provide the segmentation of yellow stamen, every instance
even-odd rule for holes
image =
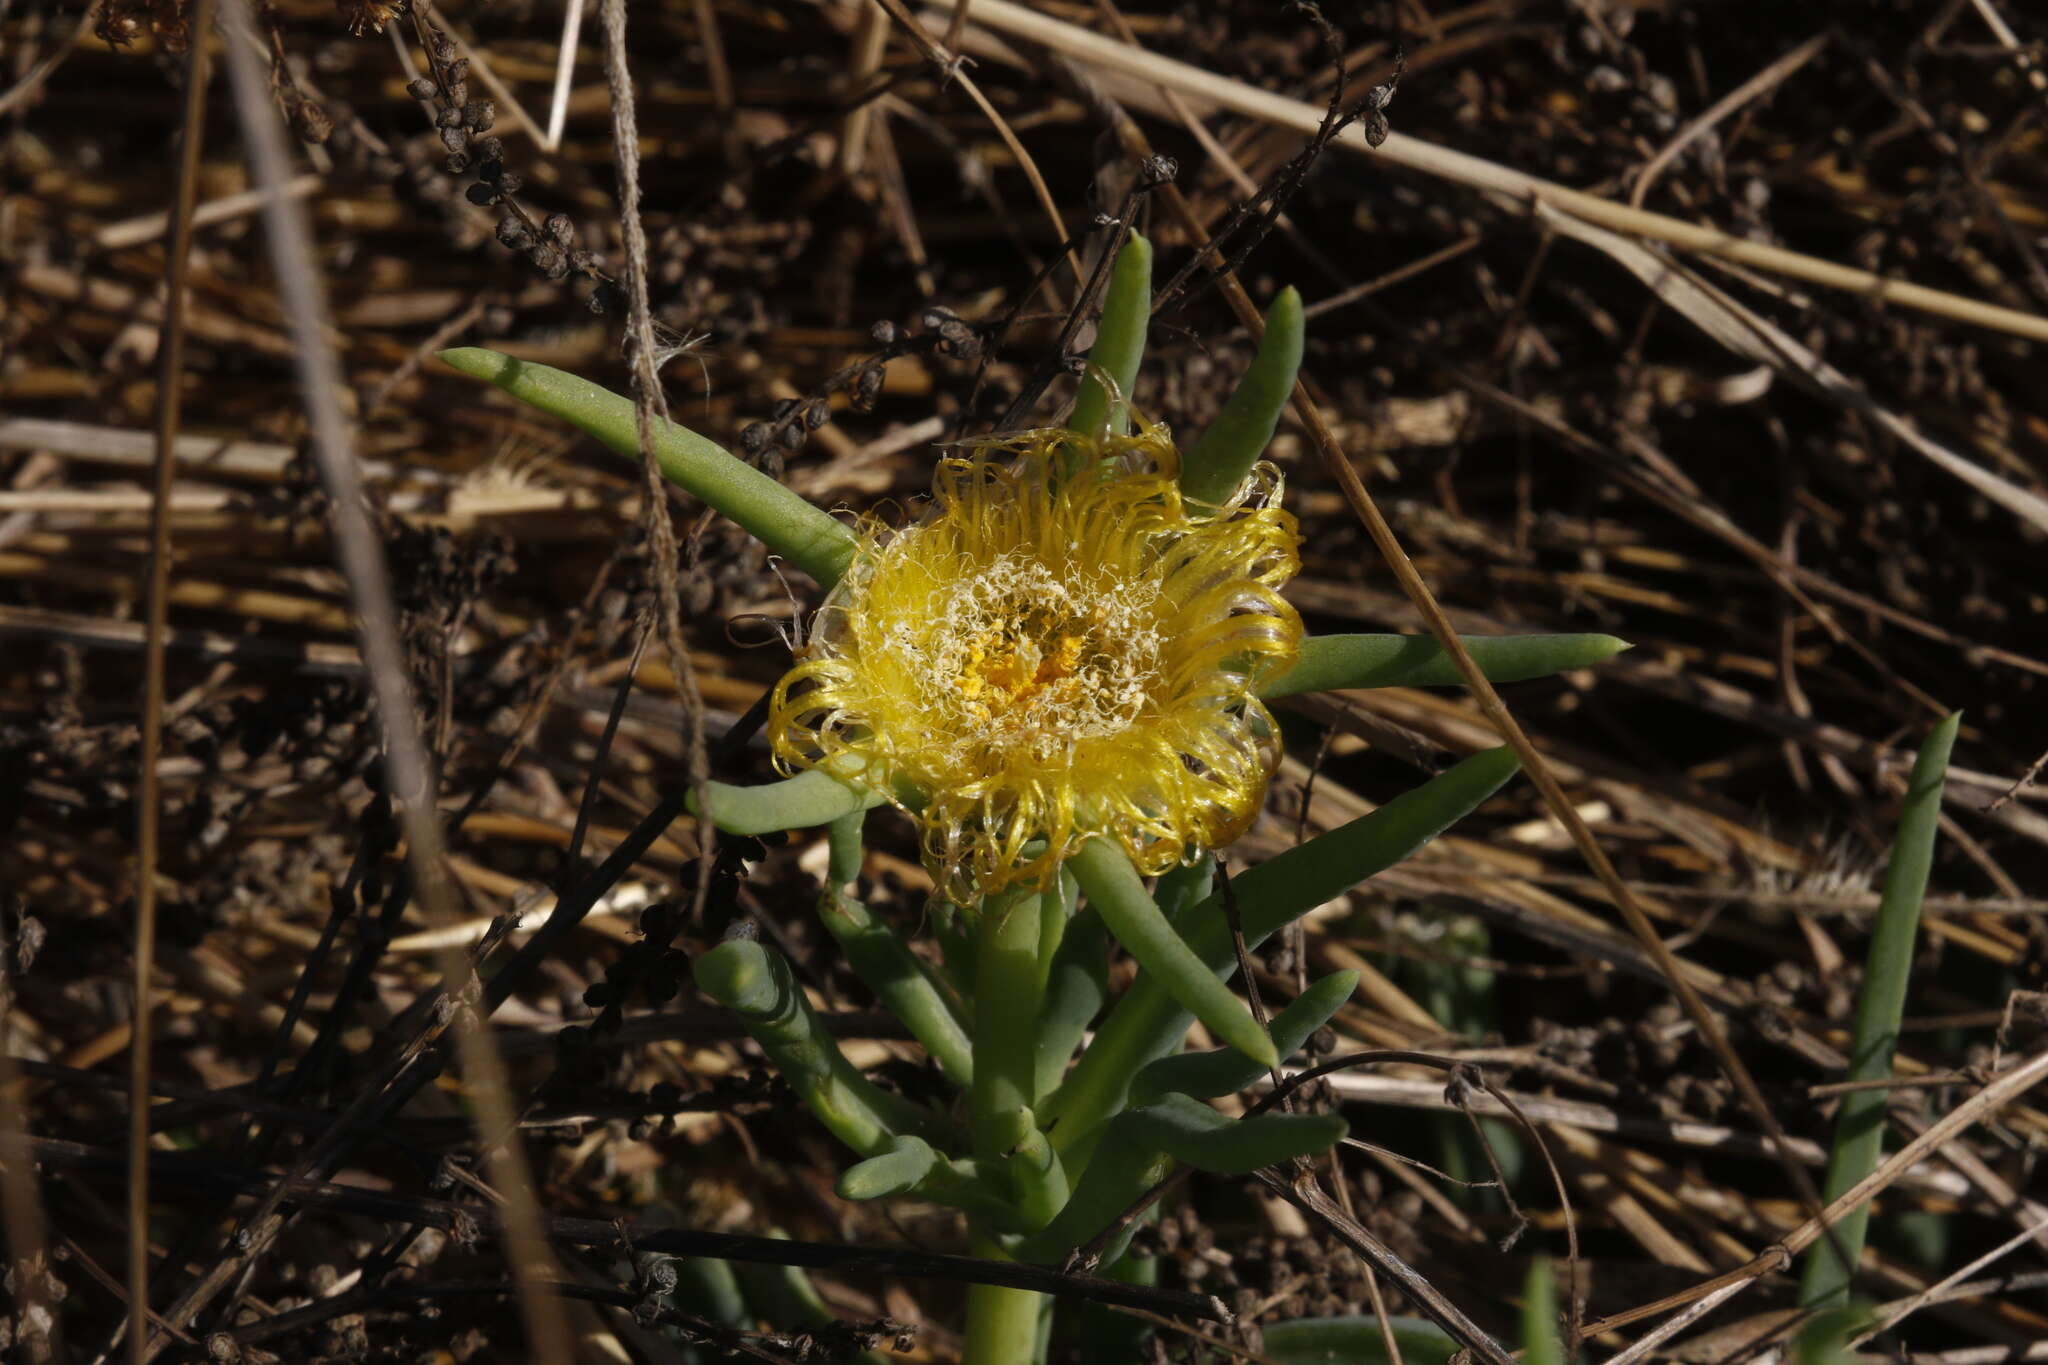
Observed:
[[[1263,464],[1225,507],[1188,509],[1178,491],[1179,456],[1162,427],[1146,426],[1136,436],[1093,441],[1063,430],[1022,432],[942,461],[927,514],[900,531],[866,523],[859,556],[819,613],[805,657],[777,687],[770,730],[778,765],[790,772],[850,753],[871,773],[914,790],[926,861],[950,896],[981,895],[1021,881],[1041,885],[1084,838],[1114,837],[1147,873],[1234,839],[1256,815],[1278,750],[1274,721],[1256,696],[1258,682],[1295,659],[1302,626],[1277,591],[1298,569],[1294,520],[1279,508],[1280,474]]]

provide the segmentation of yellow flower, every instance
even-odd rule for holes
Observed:
[[[1295,520],[1280,508],[1281,474],[1262,463],[1223,507],[1188,504],[1178,489],[1180,457],[1163,427],[1141,424],[1137,435],[1094,439],[1051,428],[998,437],[941,462],[929,510],[902,530],[863,523],[856,560],[820,609],[798,664],[777,686],[769,729],[777,764],[785,773],[825,765],[840,775],[858,772],[918,821],[925,860],[945,893],[959,900],[1020,884],[1044,886],[1083,840],[1111,836],[1148,875],[1236,838],[1256,816],[1278,754],[1277,729],[1256,688],[1297,657],[1303,628],[1278,589],[1299,570]]]

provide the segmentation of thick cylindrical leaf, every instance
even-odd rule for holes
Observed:
[[[1270,1322],[1262,1323],[1262,1354],[1281,1365],[1389,1365],[1390,1359],[1379,1319],[1369,1315]],[[1427,1319],[1393,1316],[1387,1319],[1404,1365],[1447,1365],[1459,1348],[1459,1343]]]
[[[829,883],[819,902],[820,920],[839,944],[850,966],[890,1012],[903,1022],[951,1081],[965,1088],[973,1083],[972,1047],[961,1016],[933,976],[890,925],[875,917],[848,887],[860,864],[859,826],[865,812],[856,812],[831,822],[830,833],[832,850]]]
[[[1123,433],[1127,428],[1128,399],[1140,368],[1150,319],[1152,250],[1147,240],[1134,232],[1128,236],[1114,266],[1105,293],[1095,341],[1089,353],[1089,373],[1084,377],[1068,422],[1069,429],[1087,436]]]
[[[1158,909],[1122,847],[1105,837],[1088,840],[1069,862],[1090,902],[1115,937],[1138,962],[1144,973],[1210,1029],[1218,1038],[1264,1067],[1278,1066],[1278,1056],[1272,1042],[1243,1001],[1200,960]]]
[[[1300,293],[1290,286],[1277,296],[1266,317],[1266,330],[1252,363],[1217,418],[1185,452],[1181,478],[1182,492],[1189,500],[1214,506],[1229,500],[1266,449],[1293,390],[1303,351],[1305,327]]]
[[[790,1086],[835,1136],[864,1157],[882,1154],[899,1134],[935,1131],[936,1119],[915,1106],[874,1086],[852,1065],[820,1023],[780,954],[756,941],[730,938],[696,960],[693,971],[697,984],[708,995],[735,1012]]]
[[[833,1329],[841,1326],[842,1320],[822,1298],[807,1271],[797,1266],[736,1262],[735,1267],[744,1283],[754,1315],[782,1331],[794,1332],[806,1329]],[[869,1351],[842,1358],[850,1365],[889,1365],[879,1352]],[[770,1235],[787,1238],[786,1232],[773,1228]]]
[[[1328,1150],[1348,1133],[1348,1125],[1339,1115],[1270,1113],[1234,1120],[1185,1095],[1165,1095],[1153,1103],[1130,1111],[1119,1120],[1119,1136],[1126,1131],[1138,1144],[1160,1150],[1186,1164],[1215,1173],[1240,1175]]]
[[[1421,787],[1396,797],[1378,810],[1248,870],[1232,881],[1247,944],[1253,947],[1292,920],[1415,852],[1498,790],[1518,768],[1512,750],[1504,747],[1475,754]],[[1145,1064],[1168,1053],[1185,1033],[1191,1017],[1164,987],[1143,972],[1115,1006],[1061,1089],[1039,1106],[1041,1122],[1060,1121],[1050,1130],[1063,1153],[1092,1140],[1103,1122],[1124,1108],[1130,1081]],[[1228,921],[1217,898],[1211,897],[1182,915],[1176,923],[1205,962],[1226,981],[1237,970]]]
[[[1960,722],[1959,712],[1941,720],[1923,743],[1912,771],[1867,955],[1865,975],[1859,995],[1846,1082],[1870,1082],[1890,1079],[1913,962],[1919,921],[1940,820],[1947,767]],[[1880,1088],[1845,1093],[1839,1107],[1823,1198],[1830,1202],[1862,1181],[1880,1161],[1891,1094]],[[1846,1304],[1867,1229],[1869,1207],[1865,1204],[1836,1223],[1808,1252],[1801,1287],[1802,1307],[1833,1308]]]
[[[985,1166],[1007,1172],[1007,1195],[1033,1227],[1042,1226],[1067,1199],[1068,1185],[1063,1165],[1038,1127],[1031,1107],[1036,1098],[1036,1043],[1033,1032],[1042,996],[1039,957],[1041,892],[1014,888],[990,898],[981,907],[975,924],[974,1041],[974,1084],[968,1096],[975,1155]]]
[[[837,1183],[838,1194],[849,1200],[863,1201],[905,1193],[914,1189],[929,1175],[939,1158],[929,1144],[913,1136],[899,1136],[882,1153],[855,1164],[844,1172]]]
[[[703,1318],[727,1327],[750,1327],[751,1323],[743,1294],[731,1262],[704,1257],[687,1256],[674,1258],[679,1279],[673,1300],[690,1306],[690,1311]]]
[[[1141,1106],[1170,1093],[1202,1099],[1238,1093],[1268,1073],[1232,1049],[1217,1050],[1163,1057],[1146,1065],[1133,1083],[1130,1103]],[[1270,1022],[1269,1033],[1283,1060],[1294,1053],[1343,1006],[1357,986],[1359,972],[1347,970],[1332,973],[1314,983]]]
[[[1078,884],[1071,873],[1063,867],[1052,885],[1039,895],[1040,923],[1038,954],[1041,992],[1049,978],[1077,904],[1079,892]]]
[[[1102,1143],[1061,1211],[1039,1232],[1025,1239],[1015,1250],[1018,1260],[1057,1263],[1073,1250],[1093,1240],[1147,1190],[1170,1172],[1173,1161],[1160,1150],[1122,1139],[1122,1131],[1113,1127],[1108,1140]],[[1105,1261],[1121,1255],[1139,1224],[1135,1219],[1129,1228],[1105,1250]]]
[[[1034,1102],[1059,1084],[1079,1042],[1106,1001],[1109,934],[1098,914],[1090,908],[1071,917],[1048,974],[1037,1025],[1034,1031],[1036,1054]]]
[[[653,432],[654,452],[664,477],[722,512],[778,554],[827,587],[835,583],[855,556],[856,538],[848,528],[795,493],[699,434],[657,417]],[[524,402],[567,421],[629,458],[641,457],[635,402],[572,374],[482,348],[466,347],[439,352],[439,358],[460,372],[491,383]]]
[[[1267,700],[1320,690],[1462,685],[1464,679],[1436,639],[1430,635],[1350,634],[1306,638],[1295,665],[1260,690]],[[1496,683],[1520,681],[1597,664],[1630,647],[1628,642],[1604,634],[1550,634],[1518,636],[1460,636],[1484,676]]]
[[[1029,889],[1014,889],[990,898],[980,909],[975,922],[974,1057],[976,1085],[970,1096],[976,1156],[988,1160],[1005,1154],[1019,1138],[1013,1126],[1016,1113],[1030,1114],[1035,1073],[1035,1048],[1031,1030],[1036,1019],[1040,998],[1037,956],[1040,925],[1038,895]]]
[[[884,798],[872,789],[853,787],[817,768],[780,781],[755,785],[736,785],[713,781],[705,783],[705,794],[712,822],[726,833],[749,836],[818,826],[882,804]],[[700,814],[695,792],[687,797],[688,808]]]
[[[892,928],[874,917],[859,900],[834,887],[820,901],[820,919],[836,939],[854,971],[889,1012],[904,1023],[949,1080],[964,1088],[973,1084],[972,1044],[960,1019],[936,982]]]
[[[1204,853],[1193,862],[1174,866],[1158,877],[1155,884],[1154,900],[1170,923],[1178,924],[1179,918],[1185,911],[1210,895],[1214,888],[1215,860],[1212,854]]]
[[[1220,1173],[1243,1174],[1298,1157],[1326,1151],[1345,1135],[1348,1126],[1336,1115],[1267,1114],[1235,1121],[1186,1096],[1167,1096],[1158,1103],[1126,1112],[1110,1124],[1067,1204],[1042,1232],[1027,1239],[1018,1247],[1019,1259],[1053,1261],[1095,1238],[1147,1190],[1169,1172],[1173,1160]],[[1136,1221],[1104,1249],[1104,1260],[1121,1256]]]
[[[1522,1365],[1568,1365],[1558,1326],[1558,1307],[1554,1276],[1548,1259],[1538,1257],[1532,1261],[1525,1279],[1522,1310]]]

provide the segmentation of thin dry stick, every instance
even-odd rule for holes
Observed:
[[[684,710],[687,737],[687,778],[697,797],[695,914],[701,915],[708,893],[714,859],[709,855],[716,837],[704,795],[709,772],[703,729],[703,707],[692,658],[682,639],[678,590],[678,547],[654,447],[654,422],[667,419],[667,403],[658,378],[648,285],[648,254],[644,225],[641,219],[636,101],[627,58],[625,0],[602,0],[600,13],[605,39],[605,70],[613,101],[613,139],[620,184],[620,220],[627,260],[625,278],[629,307],[628,339],[646,498],[643,511],[656,559],[657,606],[663,638]]]
[[[1827,46],[1829,35],[1824,31],[1781,56],[1723,97],[1702,114],[1687,124],[1644,166],[1630,194],[1630,207],[1639,209],[1651,187],[1667,167],[1685,148],[1736,110],[1783,82]]]
[[[971,0],[955,0],[941,44],[949,51],[959,52],[960,39],[968,21]]]
[[[2017,36],[1989,0],[1972,0],[1973,6],[2001,44],[2008,48],[2019,47]]]
[[[2048,1050],[2006,1072],[1924,1130],[1823,1210],[1819,1218],[1810,1218],[1743,1266],[1679,1293],[1587,1325],[1586,1334],[1593,1337],[1682,1305],[1684,1310],[1608,1361],[1605,1365],[1633,1365],[1678,1332],[1765,1275],[1790,1265],[1793,1257],[1820,1238],[1832,1224],[1900,1180],[1909,1171],[1972,1125],[1988,1120],[1994,1113],[2048,1078]]]
[[[878,7],[861,8],[852,42],[853,49],[845,76],[847,92],[854,94],[868,87],[885,54],[889,25],[888,15]],[[849,179],[859,175],[865,168],[876,104],[864,101],[848,112],[842,121],[837,156],[838,174]]]
[[[156,212],[109,224],[94,233],[93,240],[101,249],[114,250],[143,245],[164,235],[170,226],[171,215],[166,212]],[[195,227],[210,226],[254,213],[261,208],[266,196],[262,190],[247,190],[215,198],[197,206],[194,211],[192,221]],[[288,186],[288,192],[296,196],[309,196],[325,186],[324,176],[309,173],[295,178]]]
[[[137,1365],[146,1360],[149,1340],[149,1151],[153,1014],[151,978],[155,954],[165,670],[171,543],[171,496],[176,470],[175,452],[181,406],[187,293],[195,201],[204,137],[212,0],[196,0],[189,17],[192,27],[166,283],[167,295],[158,351],[159,367],[153,503],[151,515],[137,810],[136,866],[130,1066],[127,1190],[128,1245],[127,1272],[129,1355]]]
[[[1656,239],[1862,296],[1875,303],[1889,303],[2036,340],[2048,340],[2048,318],[1857,269],[1736,236],[1725,231],[1637,209],[1396,132],[1376,149],[1367,142],[1364,129],[1355,125],[1338,135],[1336,145],[1523,204],[1541,203],[1618,231]],[[1168,88],[1244,115],[1312,134],[1323,118],[1320,108],[1127,45],[1007,0],[976,0],[974,19],[978,24],[1029,40],[1150,85]]]
[[[705,53],[707,81],[711,88],[715,108],[722,114],[731,111],[735,104],[735,93],[722,35],[712,0],[692,0],[693,15]]]
[[[13,87],[0,96],[0,115],[5,115],[34,96],[97,22],[104,0],[93,0],[70,33]]]
[[[556,72],[547,130],[542,142],[543,149],[551,154],[558,149],[565,123],[585,0],[569,0],[565,13],[562,34],[559,44]]]
[[[1943,1301],[1951,1289],[1982,1269],[2009,1255],[2023,1245],[2048,1231],[2048,1220],[2043,1220],[2023,1229],[2017,1234],[1914,1295],[1882,1311],[1877,1322],[1844,1345],[1852,1351],[1882,1332],[1891,1330],[1907,1317],[1928,1304]]]
[[[11,1256],[11,1263],[41,1263],[47,1249],[47,1231],[36,1180],[36,1162],[29,1130],[29,1105],[15,1057],[7,1050],[8,966],[6,959],[12,948],[6,935],[0,932],[0,1221],[0,1250]],[[16,1302],[17,1310],[27,1308],[40,1288],[39,1280],[29,1278]]]
[[[459,918],[450,900],[431,768],[418,725],[382,547],[369,520],[350,433],[338,400],[344,381],[334,349],[326,343],[326,311],[301,204],[281,192],[290,179],[289,155],[263,70],[249,45],[232,39],[249,28],[249,15],[243,0],[221,0],[230,74],[253,173],[272,193],[265,207],[266,233],[282,306],[295,335],[297,364],[304,393],[312,447],[327,492],[331,534],[360,625],[360,647],[383,730],[389,791],[398,796],[420,905],[431,925],[455,923]],[[528,1289],[560,1278],[541,1234],[541,1217],[523,1152],[516,1142],[494,1141],[514,1123],[503,1065],[470,1000],[476,984],[469,957],[454,945],[439,956],[449,987],[459,1050],[493,1182],[499,1189],[509,1261],[522,1290],[520,1304],[532,1352],[541,1360],[572,1360],[574,1349],[561,1303],[554,1295]],[[272,1216],[243,1258],[252,1256],[273,1238],[281,1220]],[[184,1316],[166,1315],[183,1327],[198,1306],[186,1295]]]
[[[1011,127],[962,68],[962,60],[955,52],[940,48],[899,0],[874,0],[903,28],[927,59],[942,67],[979,108],[1012,153],[1033,189],[1047,217],[1056,242],[1065,242],[1068,236],[1063,216],[1034,159]],[[1088,273],[1076,252],[1068,250],[1067,260],[1077,282],[1085,284]]]

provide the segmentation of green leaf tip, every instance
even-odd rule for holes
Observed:
[[[1172,1093],[1204,1100],[1234,1093],[1249,1087],[1267,1073],[1232,1049],[1171,1055],[1149,1063],[1131,1083],[1131,1104],[1139,1107]],[[1357,971],[1341,970],[1320,979],[1272,1019],[1268,1030],[1282,1059],[1292,1055],[1343,1006],[1355,990],[1360,975]]]
[[[1464,677],[1433,635],[1347,634],[1306,638],[1296,664],[1260,689],[1266,700],[1321,690],[1463,685]],[[1629,642],[1604,634],[1541,634],[1513,636],[1459,636],[1483,675],[1495,683],[1517,682],[1595,665],[1633,647]]]
[[[843,574],[857,550],[856,535],[836,519],[710,440],[682,426],[657,418],[653,434],[654,452],[664,478],[725,514],[774,552],[829,587]],[[438,358],[462,374],[488,382],[530,406],[566,421],[632,460],[640,459],[637,409],[634,401],[567,372],[482,347],[459,347],[438,352]]]
[[[1089,365],[1067,423],[1069,429],[1090,437],[1106,431],[1120,435],[1128,426],[1128,401],[1141,365],[1150,318],[1153,251],[1148,240],[1133,231],[1126,239],[1107,284],[1096,337],[1089,354]]]
[[[863,1201],[903,1194],[915,1189],[931,1172],[939,1158],[930,1145],[920,1138],[904,1135],[894,1139],[882,1153],[854,1165],[844,1172],[837,1183],[838,1194],[849,1200]]]
[[[1185,453],[1180,481],[1183,494],[1191,501],[1218,506],[1228,500],[1269,445],[1294,388],[1305,345],[1305,314],[1298,291],[1289,286],[1277,296],[1266,318],[1266,331],[1252,362],[1220,414]]]

